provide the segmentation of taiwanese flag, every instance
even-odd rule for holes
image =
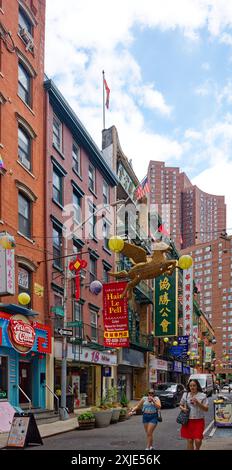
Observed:
[[[109,108],[109,102],[110,92],[110,88],[109,88],[107,83],[104,77],[104,83],[106,94],[106,100],[105,105],[108,110]]]

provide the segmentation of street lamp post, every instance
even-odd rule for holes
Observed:
[[[69,416],[66,405],[66,400],[67,378],[67,339],[66,335],[62,335],[62,355],[61,378],[61,401],[60,416],[61,420],[65,420],[69,418]],[[67,255],[68,247],[68,239],[64,234],[64,257],[65,255],[64,262],[64,288],[63,307],[64,315],[63,317],[64,327],[66,326],[67,318],[67,292],[68,270],[68,259]]]

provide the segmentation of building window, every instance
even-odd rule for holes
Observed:
[[[73,194],[73,200],[74,216],[74,220],[79,224],[80,224],[82,220],[81,215],[81,197],[79,197],[74,191]]]
[[[109,269],[104,266],[103,267],[103,281],[104,283],[108,283],[109,281],[109,273],[110,269]]]
[[[54,115],[53,116],[53,144],[57,147],[59,151],[62,151],[62,125],[58,118]]]
[[[90,271],[90,283],[96,279],[97,277],[97,260],[94,258],[90,256],[89,273]]]
[[[91,204],[89,204],[89,237],[91,238],[95,238],[95,228],[96,222],[95,207]]]
[[[80,149],[78,145],[74,142],[73,143],[72,150],[73,168],[75,172],[79,175],[81,174],[80,161]]]
[[[53,261],[54,266],[60,269],[62,269],[63,265],[62,254],[62,231],[60,228],[54,227],[53,228],[53,253],[54,263]]]
[[[109,223],[105,220],[103,222],[103,234],[104,244],[104,248],[109,249],[108,245],[108,241],[110,237],[110,227]]]
[[[24,102],[30,106],[31,104],[31,77],[29,73],[24,66],[20,63],[19,62],[18,69],[18,93],[21,98]]]
[[[95,192],[95,168],[89,165],[89,180],[88,187],[91,191]]]
[[[103,202],[104,206],[109,204],[109,188],[108,184],[104,181],[103,182]]]
[[[91,340],[97,342],[98,338],[97,329],[97,312],[93,311],[90,311],[91,317]]]
[[[0,355],[0,401],[8,399],[8,357]]]
[[[27,269],[23,267],[19,266],[18,271],[18,293],[21,294],[19,293],[25,292],[30,295],[30,296],[32,300],[31,289],[32,281],[31,283],[32,272]],[[27,308],[31,308],[31,301],[27,306]]]
[[[19,8],[19,15],[18,19],[19,23],[18,25],[19,29],[18,31],[21,37],[23,32],[24,30],[32,36],[33,34],[33,27],[32,23],[29,18],[26,14],[22,8]]]
[[[18,219],[20,233],[29,238],[31,237],[31,215],[30,200],[20,193],[19,192],[18,199],[18,213],[19,221]]]
[[[63,203],[63,176],[57,171],[53,168],[53,200],[60,204],[61,206]]]
[[[27,133],[20,127],[18,129],[18,157],[21,163],[29,170],[31,170],[31,139]]]

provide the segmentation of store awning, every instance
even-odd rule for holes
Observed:
[[[31,309],[26,308],[16,304],[8,304],[0,303],[0,311],[2,311],[13,315],[17,314],[21,314],[25,316],[38,316],[39,314],[39,313]]]

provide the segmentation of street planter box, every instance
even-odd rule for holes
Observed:
[[[95,426],[95,418],[87,420],[78,420],[79,426],[77,429],[82,430],[86,430],[93,429]]]
[[[108,409],[106,410],[96,411],[94,412],[96,423],[96,427],[107,427],[110,423],[112,416],[112,409]]]
[[[112,408],[112,413],[111,422],[109,423],[113,424],[118,422],[119,420],[121,409],[122,408]]]

